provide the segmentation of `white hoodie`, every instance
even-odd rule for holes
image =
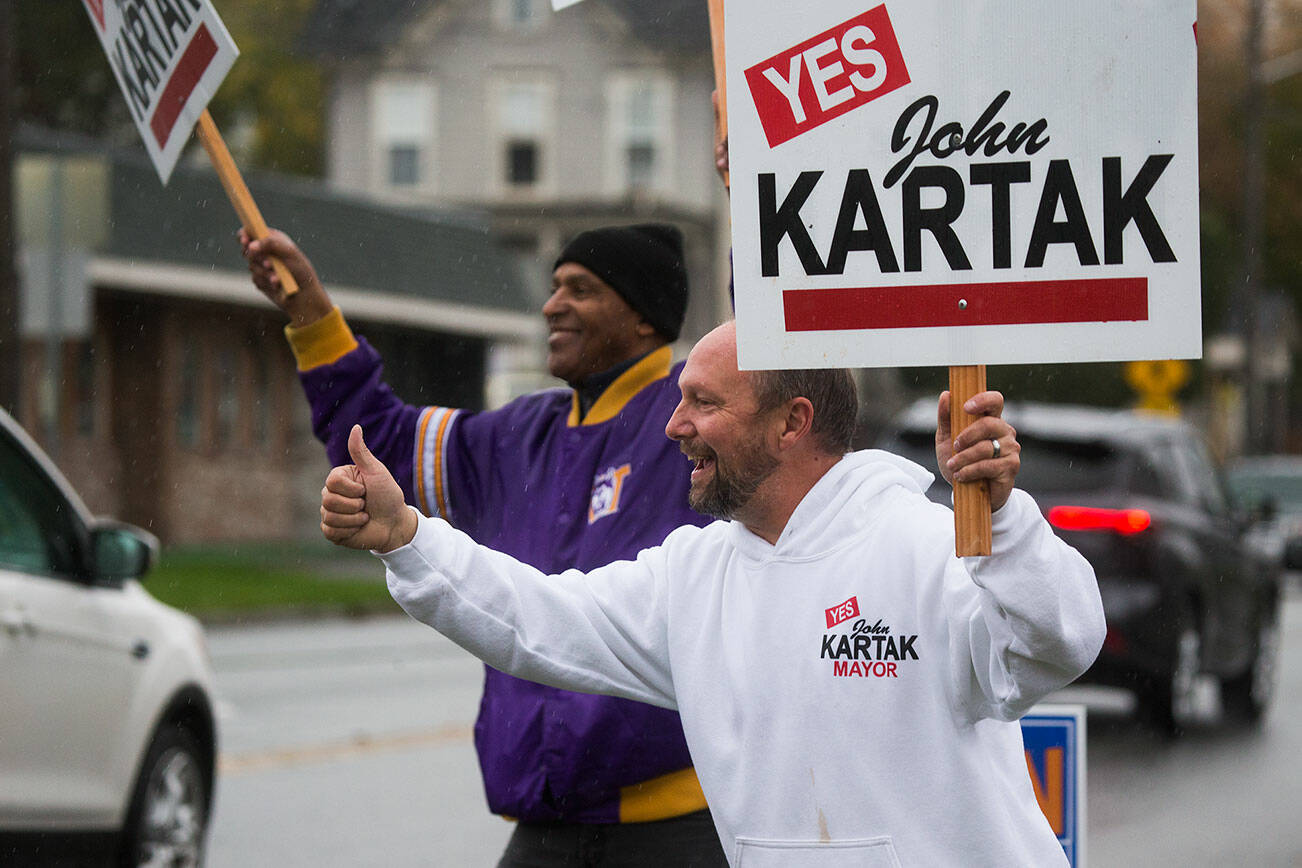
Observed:
[[[821,868],[825,866],[1039,866],[1065,864],[1064,855],[1034,799],[1016,719],[1047,693],[1070,682],[1092,663],[1104,639],[1104,617],[1092,569],[1081,556],[1054,536],[1030,496],[1017,490],[993,518],[993,556],[955,559],[952,512],[922,496],[932,476],[916,465],[882,451],[867,451],[845,456],[807,493],[774,546],[734,522],[677,529],[662,545],[584,575],[574,570],[552,577],[481,546],[440,520],[422,517],[413,542],[384,556],[391,594],[404,609],[501,671],[559,687],[626,697],[679,710],[696,769],[730,863],[743,868]]]

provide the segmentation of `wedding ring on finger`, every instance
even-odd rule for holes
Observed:
[[[992,459],[999,459],[1002,451],[1000,441],[997,439],[992,439],[991,441],[993,452]]]

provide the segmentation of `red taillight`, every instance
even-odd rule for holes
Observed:
[[[1124,635],[1115,630],[1110,626],[1106,630],[1103,646],[1103,650],[1111,654],[1118,656],[1125,656],[1128,652],[1128,644]]]
[[[1074,506],[1055,506],[1049,510],[1048,520],[1053,526],[1063,530],[1084,531],[1113,531],[1127,536],[1141,533],[1150,527],[1152,523],[1151,515],[1144,509],[1114,509]]]

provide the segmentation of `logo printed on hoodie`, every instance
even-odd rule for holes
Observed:
[[[860,613],[857,596],[853,596],[846,601],[825,610],[827,628],[830,629],[851,618],[858,617]]]
[[[825,620],[829,631],[855,617],[847,632],[825,632],[822,637],[820,659],[831,660],[833,677],[899,678],[901,667],[919,659],[915,646],[918,634],[897,635],[879,618],[872,624],[862,617],[856,596],[825,610]]]

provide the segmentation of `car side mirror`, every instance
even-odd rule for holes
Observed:
[[[1286,570],[1297,571],[1302,570],[1302,536],[1296,536],[1287,540],[1284,551],[1284,561]]]
[[[106,583],[118,583],[143,576],[154,564],[159,548],[158,539],[149,533],[132,525],[115,522],[105,522],[93,528],[91,534],[91,573],[96,581]]]

